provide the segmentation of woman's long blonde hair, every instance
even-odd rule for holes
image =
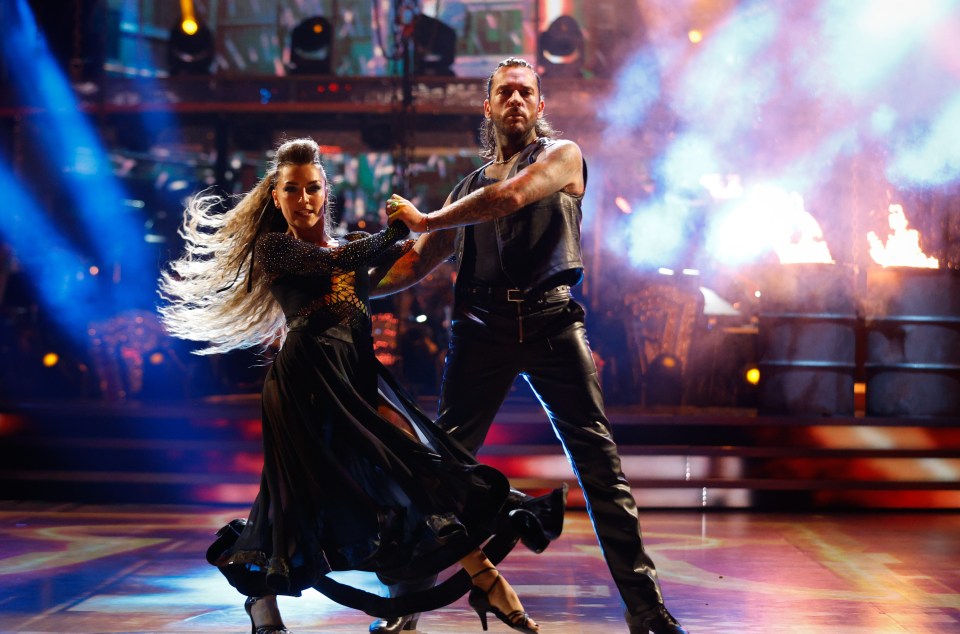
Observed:
[[[224,353],[235,349],[257,347],[263,352],[275,341],[282,341],[286,333],[285,318],[279,305],[273,298],[258,261],[252,259],[256,238],[265,231],[286,230],[287,226],[271,195],[279,169],[288,165],[314,164],[319,167],[326,192],[324,219],[327,235],[331,233],[328,180],[321,163],[319,146],[310,138],[284,141],[277,149],[265,175],[232,209],[222,213],[223,198],[214,195],[200,194],[189,199],[179,233],[185,242],[183,255],[160,274],[159,291],[163,302],[158,311],[167,331],[176,337],[210,344],[194,353],[199,354]]]

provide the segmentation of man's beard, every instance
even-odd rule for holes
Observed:
[[[492,119],[494,130],[497,136],[506,141],[517,141],[526,138],[535,127],[536,123],[535,119],[531,121],[524,120],[522,125],[515,124],[506,122],[507,118],[512,115],[506,114],[500,117]]]

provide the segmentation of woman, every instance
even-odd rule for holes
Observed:
[[[221,530],[207,557],[243,595],[253,633],[286,632],[277,608],[276,594],[298,596],[304,588],[314,587],[341,603],[390,619],[397,629],[415,628],[416,614],[451,602],[470,589],[469,601],[485,627],[488,610],[516,631],[539,632],[512,589],[480,547],[483,543],[493,559],[501,558],[521,538],[527,544],[559,535],[565,489],[535,500],[515,495],[500,472],[482,465],[434,426],[378,362],[373,354],[368,299],[370,286],[384,269],[411,246],[407,226],[397,223],[373,235],[354,233],[338,239],[332,235],[327,181],[317,144],[309,138],[282,142],[264,178],[227,213],[217,213],[220,198],[197,197],[188,204],[182,229],[186,253],[161,276],[162,319],[173,336],[208,342],[201,355],[283,341],[266,377],[262,394],[264,461],[260,490],[246,521],[236,520]],[[398,598],[382,598],[332,581],[326,573],[336,570],[370,570],[391,581],[427,577],[458,563],[464,569],[436,588]]]

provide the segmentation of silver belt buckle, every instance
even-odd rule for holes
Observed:
[[[507,289],[507,302],[523,302],[524,298],[521,291],[518,289]]]

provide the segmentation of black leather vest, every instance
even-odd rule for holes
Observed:
[[[582,280],[583,274],[580,240],[580,231],[582,216],[581,204],[583,196],[576,196],[562,192],[556,192],[509,215],[490,221],[494,223],[501,267],[514,286],[525,293],[544,290],[563,284],[574,286]],[[554,141],[540,137],[524,149],[506,178],[512,177],[521,169],[535,162],[538,155]],[[480,188],[481,176],[488,163],[461,180],[453,191],[452,199],[457,200]],[[456,254],[458,269],[462,260],[464,227],[458,230]],[[584,186],[587,179],[587,168],[585,160],[583,166]],[[458,284],[471,282],[458,278]],[[484,257],[488,255],[478,253],[476,257]]]

